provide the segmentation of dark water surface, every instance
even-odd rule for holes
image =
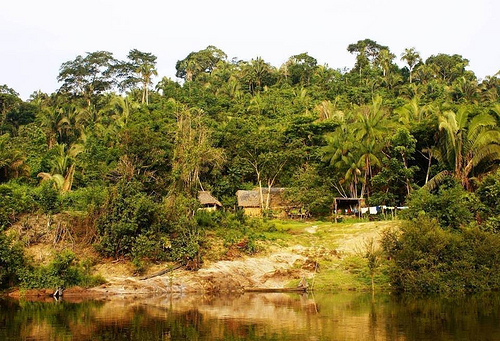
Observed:
[[[192,296],[132,297],[114,297],[104,300],[89,300],[77,303],[66,300],[40,302],[0,299],[0,340],[236,340],[500,340],[500,293],[491,293],[469,296],[413,298],[384,294],[377,295],[354,293],[301,295],[276,294],[249,294],[227,297]]]

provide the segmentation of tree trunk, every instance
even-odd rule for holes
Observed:
[[[64,181],[62,189],[62,192],[67,192],[71,191],[72,185],[73,180],[75,171],[75,164],[72,164],[69,168],[65,177],[64,176]]]

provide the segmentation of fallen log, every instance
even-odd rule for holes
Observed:
[[[286,293],[290,292],[295,293],[302,293],[307,292],[307,288],[303,287],[299,287],[297,288],[244,288],[244,292],[261,293]]]
[[[176,266],[165,269],[150,275],[146,276],[140,278],[140,280],[145,280],[159,276],[163,275],[169,272],[173,271],[182,267],[184,265],[180,264],[177,264]]]

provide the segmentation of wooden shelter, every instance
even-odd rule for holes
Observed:
[[[252,190],[239,190],[236,192],[238,204],[238,207],[242,208],[245,214],[251,216],[259,216],[262,214],[261,205],[261,197],[259,187]],[[265,207],[269,192],[269,209],[276,211],[280,215],[285,215],[288,205],[284,198],[285,188],[271,188],[270,193],[268,188],[262,188],[262,193],[264,206]]]
[[[200,209],[206,210],[209,211],[214,211],[218,209],[218,208],[223,206],[222,205],[210,192],[211,191],[199,191],[198,194],[198,199],[200,203],[201,207]]]
[[[334,206],[335,222],[337,222],[339,215],[358,215],[358,217],[361,217],[361,207],[365,207],[365,202],[363,198],[348,198],[338,197],[334,199]]]

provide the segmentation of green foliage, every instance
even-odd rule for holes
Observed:
[[[474,217],[473,213],[477,208],[477,201],[473,195],[468,193],[454,180],[449,178],[447,183],[442,185],[438,190],[432,192],[424,188],[414,192],[410,196],[408,202],[409,209],[402,212],[405,219],[415,220],[420,216],[424,216],[437,219],[440,226],[451,229],[459,229],[460,226],[464,226],[473,221]]]
[[[182,83],[163,78],[153,90],[152,77],[156,75],[156,55],[132,49],[124,62],[116,60],[110,51],[88,52],[60,65],[58,79],[63,85],[53,94],[34,93],[26,103],[7,85],[0,86],[0,183],[0,224],[4,229],[22,213],[37,211],[53,214],[62,210],[87,211],[98,232],[97,249],[106,256],[131,258],[139,271],[152,259],[174,259],[200,266],[206,232],[221,234],[227,244],[253,253],[260,238],[275,238],[280,231],[266,222],[245,219],[237,208],[236,190],[259,187],[286,187],[290,204],[318,217],[329,216],[333,196],[364,197],[369,204],[408,205],[407,218],[416,219],[422,215],[436,218],[442,227],[457,230],[475,219],[482,230],[499,231],[497,178],[480,179],[498,166],[499,149],[500,86],[498,75],[487,77],[480,83],[468,67],[468,59],[458,55],[435,54],[423,62],[415,48],[406,49],[402,56],[407,65],[403,70],[394,63],[395,55],[388,47],[365,38],[346,47],[357,58],[350,72],[318,64],[317,59],[305,53],[293,55],[282,66],[274,66],[259,57],[229,62],[227,54],[213,46],[190,53],[175,66]],[[196,191],[207,187],[231,213],[197,213]],[[447,180],[435,191],[415,190],[420,186],[432,187],[449,174],[471,193],[478,187],[477,198]],[[272,207],[262,207],[263,212],[272,214]],[[116,84],[126,93],[114,93]],[[55,181],[40,183],[38,177]]]
[[[85,287],[95,286],[101,284],[104,280],[100,277],[91,275],[91,267],[88,261],[77,263],[74,253],[68,250],[65,250],[60,253],[56,254],[52,262],[45,266],[28,266],[22,269],[21,280],[21,286],[28,289],[39,288],[39,289],[46,288],[70,287],[78,285]]]
[[[495,173],[488,176],[482,181],[477,190],[476,194],[480,202],[480,206],[479,213],[482,225],[482,228],[488,231],[496,233],[500,233],[500,170]]]
[[[0,230],[2,230],[15,221],[19,214],[32,211],[37,205],[33,195],[33,191],[31,187],[12,182],[7,184],[0,184],[0,196],[3,200],[0,200]]]
[[[20,272],[21,272],[25,265],[25,260],[21,244],[16,244],[3,233],[0,233],[0,289],[4,289],[16,285],[19,281]]]
[[[61,199],[59,191],[56,187],[54,182],[51,180],[42,182],[39,187],[34,190],[33,197],[38,207],[45,213],[51,214],[58,213],[61,208]]]
[[[128,182],[122,181],[109,193],[97,223],[97,230],[100,236],[100,240],[96,247],[103,255],[117,258],[123,256],[130,257],[133,253],[133,249],[137,239],[141,234],[145,234],[151,231],[160,232],[160,206],[140,191],[140,184],[136,182]]]
[[[100,207],[105,203],[106,197],[107,188],[99,186],[93,186],[91,187],[79,188],[73,191],[64,193],[61,197],[61,205],[64,210],[87,211],[91,206],[95,208]]]
[[[335,193],[328,184],[329,178],[321,177],[319,167],[308,164],[295,173],[291,180],[289,189],[286,193],[287,198],[291,201],[300,205],[303,209],[303,213],[308,213],[314,216],[325,216],[329,214]]]
[[[392,260],[391,281],[394,289],[407,292],[438,292],[443,293],[491,290],[500,288],[500,258],[498,251],[500,244],[500,235],[488,233],[476,228],[465,229],[459,232],[441,229],[437,221],[422,216],[415,221],[406,223],[400,231],[386,231],[382,241],[384,250]]]

